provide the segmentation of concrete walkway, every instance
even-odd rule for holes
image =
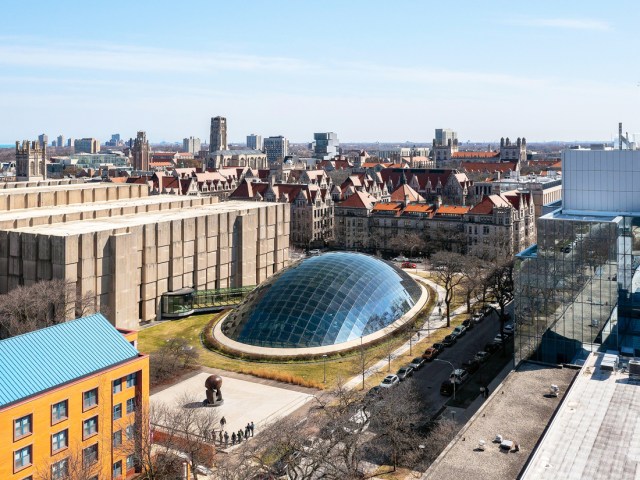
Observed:
[[[428,331],[429,335],[418,333],[412,335],[411,339],[406,342],[396,349],[391,355],[391,360],[395,359],[409,351],[411,345],[424,338],[430,336],[430,333],[446,326],[446,318],[438,313],[438,304],[444,304],[445,289],[434,282],[421,276],[411,275],[417,281],[427,284],[435,290],[437,295],[436,305],[428,318],[420,328]],[[383,358],[370,367],[365,372],[365,379],[388,367],[388,358]],[[354,389],[362,386],[362,373],[345,382],[345,388]],[[466,311],[466,303],[451,312],[451,318]]]

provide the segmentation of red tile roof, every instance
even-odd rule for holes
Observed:
[[[365,192],[356,191],[355,193],[350,196],[345,200],[339,203],[338,207],[360,208],[372,209],[376,202],[376,198]]]
[[[499,152],[487,151],[459,151],[452,154],[452,158],[458,159],[467,158],[484,158],[488,159],[493,158],[499,158],[500,154]]]
[[[464,215],[469,211],[469,207],[463,206],[450,206],[440,206],[437,210],[435,215]]]
[[[515,171],[516,166],[516,162],[502,162],[498,163],[488,162],[461,162],[461,168],[467,171],[472,172],[499,172],[503,173],[509,171]]]
[[[416,202],[425,201],[424,197],[423,197],[417,192],[413,188],[406,184],[402,184],[391,193],[390,200],[394,202],[404,202],[406,197],[408,196],[410,202]]]

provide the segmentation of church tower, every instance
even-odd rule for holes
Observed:
[[[16,160],[16,181],[34,181],[46,179],[46,145],[41,146],[39,142],[31,142],[24,140],[21,145],[19,141],[16,141],[16,150],[15,154]]]

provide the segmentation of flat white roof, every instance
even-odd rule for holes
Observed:
[[[0,195],[21,194],[39,192],[47,192],[65,190],[79,190],[93,188],[108,188],[106,187],[129,188],[135,184],[100,182],[88,182],[86,183],[80,183],[57,185],[23,186],[0,188]],[[31,183],[29,182],[17,182],[20,183]],[[42,180],[39,182],[47,182]]]
[[[58,236],[67,236],[91,232],[105,231],[117,229],[199,217],[212,214],[218,214],[236,211],[243,211],[267,208],[277,204],[269,202],[262,202],[233,200],[210,205],[196,206],[170,210],[141,213],[96,219],[83,220],[61,223],[20,228],[12,230],[16,232]]]
[[[530,480],[553,479],[576,480],[586,478],[616,479],[621,480],[638,478],[640,469],[640,381],[630,380],[627,373],[609,371],[601,369],[603,354],[590,354],[564,401],[521,478]]]

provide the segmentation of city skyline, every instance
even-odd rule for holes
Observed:
[[[182,24],[168,7],[149,3],[132,5],[121,2],[77,8],[78,2],[62,2],[50,12],[44,2],[8,2],[3,11],[8,19],[28,18],[29,30],[20,20],[6,24],[0,48],[0,106],[11,114],[0,119],[0,144],[46,134],[108,139],[113,132],[121,132],[126,139],[143,129],[153,142],[176,141],[189,136],[208,138],[209,118],[220,115],[228,118],[230,143],[242,143],[250,132],[268,136],[282,135],[294,142],[312,141],[314,132],[335,131],[343,142],[430,142],[435,128],[453,128],[462,141],[495,141],[502,136],[525,136],[530,141],[612,140],[620,120],[633,132],[640,128],[633,124],[640,97],[640,68],[626,53],[639,40],[635,28],[640,16],[631,2],[620,2],[614,9],[595,2],[539,3],[532,5],[462,3],[461,9],[452,12],[446,5],[409,2],[397,7],[381,2],[324,2],[321,9],[317,5],[283,1],[266,5],[249,1],[242,10],[227,4],[192,3],[182,11]]]

